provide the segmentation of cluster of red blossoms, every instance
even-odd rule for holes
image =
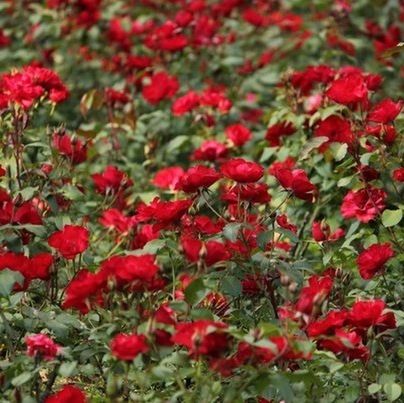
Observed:
[[[21,361],[12,362],[23,340],[27,352],[22,358],[32,367],[35,397],[44,402],[88,402],[87,394],[70,383],[90,361],[105,383],[103,393],[110,389],[129,396],[137,388],[120,384],[133,381],[133,367],[161,381],[153,365],[172,355],[189,366],[165,383],[168,389],[178,383],[185,401],[189,390],[198,393],[200,370],[227,384],[274,373],[290,375],[324,355],[353,367],[351,361],[360,360],[368,378],[378,381],[368,367],[398,327],[398,300],[388,287],[396,280],[402,246],[396,225],[402,218],[400,199],[404,183],[399,125],[404,103],[383,93],[383,76],[349,64],[360,49],[342,34],[353,27],[348,17],[353,7],[348,0],[336,0],[327,12],[317,11],[308,19],[280,1],[205,0],[140,0],[133,11],[129,1],[117,14],[113,2],[105,6],[101,0],[46,0],[43,15],[57,16],[60,35],[69,44],[83,33],[82,42],[64,55],[61,49],[41,48],[41,60],[0,75],[0,123],[5,123],[4,158],[0,167],[0,225],[6,234],[0,238],[0,274],[10,283],[10,310],[20,303],[25,308],[0,320],[11,339],[23,332],[5,356],[17,374]],[[403,38],[399,26],[366,21],[359,31],[374,49],[373,62],[388,70],[393,66],[386,56]],[[98,88],[82,93],[86,83],[68,88],[55,71],[61,59],[70,70],[69,56],[106,76],[93,81]],[[316,40],[342,54],[343,65],[298,63],[300,70],[282,68],[301,49],[316,47]],[[41,104],[60,104],[70,96],[75,103],[64,124],[57,113],[49,118],[48,130],[37,130],[46,112]],[[49,43],[40,24],[32,26],[24,39],[25,44]],[[9,48],[18,37],[0,28],[0,47]],[[78,322],[61,337],[56,317]],[[69,372],[69,361],[75,360],[72,376],[53,386],[51,378]],[[42,365],[50,382],[38,393]],[[249,49],[253,35],[261,35],[254,57]],[[324,24],[322,35],[312,35],[311,24]],[[280,40],[268,47],[273,30]],[[253,390],[252,382],[242,385],[243,391]],[[267,400],[252,393],[247,399]],[[26,1],[29,10],[36,8],[35,2]],[[9,332],[8,317],[17,330]],[[33,317],[25,321],[25,311]]]
[[[19,71],[14,72],[7,74],[0,75],[0,110],[14,105],[18,105],[24,109],[29,109],[34,104],[41,99],[48,99],[50,102],[57,103],[63,102],[68,97],[69,93],[67,88],[55,72],[46,68],[33,66],[28,66]]]

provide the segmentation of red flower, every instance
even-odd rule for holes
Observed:
[[[250,203],[254,203],[263,204],[267,203],[271,200],[271,196],[268,193],[268,186],[264,183],[249,183],[245,184],[237,184],[229,188],[224,188],[221,195],[221,199],[229,203],[237,204],[240,201],[246,201]]]
[[[369,113],[367,119],[368,121],[385,124],[391,123],[398,115],[402,108],[403,104],[402,100],[396,103],[389,98],[387,98],[375,105]]]
[[[326,223],[324,221],[318,222],[320,221],[314,221],[312,225],[312,235],[315,241],[319,242],[330,241],[335,241],[339,239],[345,235],[345,231],[342,229],[338,229],[333,233],[331,233],[330,226]]]
[[[55,343],[51,338],[44,334],[35,334],[26,337],[25,342],[27,346],[27,355],[33,357],[37,356],[45,360],[52,360],[61,352],[61,347]]]
[[[47,253],[41,253],[31,257],[29,265],[29,269],[25,271],[24,276],[29,279],[35,279],[48,280],[50,276],[50,268],[53,263],[53,258],[51,254]]]
[[[349,145],[353,142],[353,133],[351,129],[351,125],[349,121],[340,117],[336,115],[333,115],[328,117],[317,125],[315,131],[315,136],[324,136],[328,138],[327,142],[322,144],[319,151],[324,151],[328,146],[329,143],[336,142],[345,143]]]
[[[311,337],[317,337],[322,335],[326,335],[333,334],[335,330],[344,326],[347,321],[348,317],[348,311],[343,310],[341,311],[331,311],[323,318],[316,321],[310,323],[307,328],[307,334]]]
[[[332,82],[330,88],[326,91],[326,95],[332,100],[338,103],[345,105],[360,103],[367,101],[368,93],[368,89],[365,81],[361,73],[350,73],[352,74],[347,74],[340,78]]]
[[[134,220],[130,217],[128,217],[123,214],[118,210],[113,208],[111,208],[103,212],[102,216],[99,221],[104,227],[111,228],[122,234],[127,234],[134,224]]]
[[[333,352],[336,354],[345,354],[349,360],[358,359],[365,361],[369,358],[369,351],[367,347],[363,345],[361,336],[357,333],[353,331],[346,331],[342,329],[337,329],[334,336],[327,338],[322,339],[318,341],[318,348],[325,349]]]
[[[106,167],[102,173],[98,173],[91,175],[97,192],[101,194],[107,194],[116,193],[120,190],[132,183],[124,172],[120,171],[117,167],[111,165]]]
[[[301,290],[296,306],[296,309],[300,312],[310,315],[313,313],[314,305],[320,306],[325,299],[327,298],[331,291],[333,283],[333,280],[328,276],[323,277],[314,275],[309,278],[308,282],[309,284]]]
[[[200,100],[200,105],[210,107],[216,108],[223,113],[227,113],[231,109],[232,105],[231,101],[226,97],[222,90],[219,90],[215,88],[207,88],[202,92]]]
[[[76,255],[84,252],[88,248],[89,244],[89,232],[86,228],[79,226],[70,225],[66,225],[63,229],[52,234],[48,239],[48,244],[52,247],[58,250],[61,255],[67,259],[74,259]]]
[[[55,131],[52,137],[52,146],[62,155],[68,158],[72,164],[76,165],[86,161],[87,157],[87,144],[82,141],[77,137],[72,138],[67,134],[63,131]]]
[[[229,340],[227,333],[226,334],[227,325],[221,322],[217,322],[208,320],[198,320],[194,322],[180,323],[176,325],[175,333],[172,337],[173,342],[187,348],[191,356],[196,357],[200,355],[208,355],[213,357],[218,356],[225,352],[228,348]]]
[[[359,165],[361,166],[357,167],[358,172],[360,172],[363,177],[365,181],[370,182],[370,181],[378,179],[380,176],[379,172],[375,169],[367,165]]]
[[[368,187],[368,188],[355,191],[350,190],[344,198],[340,209],[341,213],[344,218],[355,218],[364,223],[371,221],[385,209],[385,200],[387,196],[384,190],[376,188]]]
[[[102,279],[114,279],[117,283],[118,286],[124,286],[135,282],[139,282],[141,285],[145,283],[151,283],[155,277],[159,269],[155,262],[155,256],[148,254],[145,255],[114,256],[104,261],[98,274]]]
[[[206,241],[204,244],[202,241],[193,238],[189,236],[184,236],[181,240],[181,245],[187,258],[191,262],[197,262],[198,260],[202,260],[206,262],[207,266],[210,266],[220,261],[226,261],[231,258],[231,254],[223,243],[214,240]]]
[[[149,79],[150,83],[143,86],[142,93],[143,97],[151,104],[153,105],[157,104],[164,99],[169,99],[175,95],[179,88],[179,83],[176,77],[168,75],[166,72],[161,72],[153,74]]]
[[[401,168],[398,168],[393,171],[393,175],[392,175],[394,180],[400,182],[404,182],[404,167],[399,167]]]
[[[372,278],[376,275],[379,275],[383,273],[385,269],[385,264],[390,258],[394,256],[394,252],[389,243],[382,244],[374,244],[369,247],[359,254],[357,260],[357,264],[359,268],[359,272],[362,278],[368,280]]]
[[[349,322],[352,326],[366,329],[373,326],[381,330],[391,329],[396,327],[395,317],[393,312],[382,313],[386,307],[385,301],[378,299],[374,300],[362,301],[358,301],[354,303],[349,314]]]
[[[192,91],[191,91],[186,94],[182,96],[175,100],[173,104],[171,109],[174,116],[180,116],[186,113],[191,111],[199,106],[200,102],[200,97],[196,92]]]
[[[198,215],[193,217],[188,216],[184,217],[182,224],[185,229],[191,231],[189,232],[194,232],[199,235],[200,234],[212,235],[217,234],[221,232],[224,226],[224,221],[220,220],[216,222],[207,216],[202,215]]]
[[[286,229],[294,233],[298,233],[297,232],[298,227],[288,222],[288,218],[286,214],[281,214],[276,217],[276,221],[278,225],[282,228]]]
[[[139,228],[139,226],[136,234],[133,240],[131,247],[135,249],[143,248],[144,245],[150,241],[155,239],[159,239],[160,233],[159,229],[155,229],[153,225],[147,224],[145,225],[144,225]]]
[[[221,167],[221,171],[223,175],[237,182],[242,183],[249,183],[258,181],[264,174],[264,170],[262,166],[256,163],[245,160],[241,158],[233,158],[224,163]]]
[[[88,401],[84,392],[82,392],[79,388],[72,385],[64,385],[61,390],[49,396],[45,399],[45,403],[87,403]]]
[[[187,193],[193,193],[197,192],[200,188],[207,188],[220,179],[221,175],[213,169],[206,167],[202,165],[197,165],[187,170],[179,180],[176,186],[176,190],[181,190]]]
[[[195,160],[210,161],[216,161],[222,159],[226,157],[228,151],[225,145],[215,140],[206,140],[199,148],[195,150],[191,158]]]
[[[105,279],[98,274],[92,273],[87,270],[80,270],[66,288],[66,295],[62,306],[65,309],[73,308],[78,310],[83,314],[88,313],[92,305],[102,305],[102,290],[105,285]]]
[[[188,39],[184,35],[180,33],[179,26],[174,22],[170,20],[166,20],[161,26],[154,28],[144,41],[145,45],[151,49],[158,50],[168,51],[173,52],[180,51],[188,45]]]
[[[319,65],[317,66],[308,66],[304,71],[300,71],[293,73],[290,79],[291,83],[295,88],[299,89],[303,95],[308,95],[313,88],[316,83],[321,83],[326,84],[332,80],[336,72],[330,67],[326,65]]]
[[[275,176],[278,171],[282,169],[291,169],[295,168],[296,162],[292,157],[287,157],[284,161],[280,162],[280,161],[275,162],[269,167],[268,172],[270,175]]]
[[[120,333],[114,337],[111,341],[110,346],[111,352],[113,356],[120,360],[127,361],[131,361],[137,357],[140,353],[146,353],[149,349],[145,335],[139,335],[134,333],[128,334]]]
[[[184,174],[184,170],[181,167],[175,166],[171,167],[164,168],[158,171],[154,177],[152,181],[154,185],[162,189],[167,189],[174,190],[180,178]]]
[[[246,142],[250,140],[252,136],[251,132],[248,128],[241,124],[234,124],[229,126],[225,129],[225,131],[226,135],[229,140],[231,140],[234,145],[239,147],[243,146]]]
[[[295,133],[296,132],[296,128],[295,127],[292,123],[288,122],[283,122],[272,125],[268,128],[266,133],[265,138],[268,141],[270,146],[273,147],[279,146],[281,143],[280,138],[284,136],[289,136]]]
[[[280,183],[285,189],[289,190],[297,197],[304,200],[308,201],[313,202],[318,189],[310,182],[305,171],[301,169],[284,169],[280,168],[275,172],[275,176]]]
[[[161,229],[177,222],[188,210],[192,204],[192,200],[184,199],[186,200],[168,201],[162,201],[158,198],[156,198],[148,205],[140,205],[137,210],[136,219],[140,222],[145,222],[154,221],[156,224],[156,228]]]

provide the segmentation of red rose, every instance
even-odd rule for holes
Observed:
[[[369,113],[367,119],[369,121],[378,123],[387,124],[393,121],[397,117],[401,110],[403,105],[402,101],[395,103],[389,98],[386,99],[381,101],[375,105]]]
[[[246,142],[250,140],[252,137],[251,131],[248,128],[241,124],[234,124],[229,126],[225,129],[225,131],[226,135],[229,140],[231,140],[234,145],[239,147],[243,146]]]
[[[133,241],[131,247],[134,249],[138,249],[143,248],[144,245],[150,241],[155,239],[159,239],[160,233],[159,229],[154,228],[154,226],[149,224],[145,224],[147,225],[138,226],[137,232],[133,239]]]
[[[221,175],[213,169],[201,165],[196,166],[192,167],[181,176],[176,186],[176,190],[181,190],[187,193],[193,193],[197,191],[202,188],[207,188],[220,179]]]
[[[269,167],[268,172],[270,175],[275,176],[278,171],[282,169],[291,169],[295,168],[296,162],[292,157],[288,157],[283,161],[277,161],[275,162]]]
[[[158,171],[151,182],[156,186],[162,189],[167,189],[174,190],[180,178],[184,173],[183,168],[176,166],[164,168]]]
[[[319,221],[314,221],[312,225],[312,235],[314,239],[316,242],[331,241],[335,241],[341,238],[345,233],[345,231],[341,229],[337,229],[334,233],[331,233],[330,226],[326,223],[324,221],[318,222]]]
[[[164,99],[169,99],[175,95],[179,88],[179,83],[176,77],[169,75],[165,72],[154,73],[150,78],[149,76],[150,83],[143,86],[142,93],[143,97],[151,104],[153,105],[157,104]]]
[[[191,111],[199,106],[200,102],[200,97],[196,92],[192,91],[191,91],[186,94],[182,96],[175,100],[173,104],[171,109],[174,116],[180,116],[186,113]]]
[[[200,102],[201,106],[205,106],[210,107],[217,108],[220,112],[225,113],[229,112],[232,106],[231,102],[225,95],[222,91],[215,88],[206,88],[201,95]]]
[[[298,227],[297,226],[290,223],[286,214],[281,214],[276,217],[276,221],[278,225],[282,228],[286,229],[296,234],[297,232]]]
[[[33,357],[37,356],[45,360],[53,360],[61,350],[61,347],[55,343],[51,338],[44,334],[35,334],[26,337],[25,342],[27,346],[27,355]]]
[[[272,199],[268,192],[268,186],[264,183],[249,183],[247,184],[238,184],[230,188],[225,188],[222,192],[221,199],[229,203],[237,203],[240,201],[247,201],[250,203],[254,203],[263,204],[267,203]]]
[[[66,288],[66,295],[62,306],[65,309],[73,308],[78,310],[83,314],[87,314],[93,305],[102,305],[103,300],[102,297],[102,291],[105,286],[106,279],[98,274],[90,272],[87,270],[80,270],[71,281]]]
[[[354,303],[349,314],[349,323],[354,327],[366,329],[373,326],[381,330],[391,329],[396,327],[395,315],[392,312],[382,313],[386,307],[385,301],[378,299],[374,300],[362,301],[358,301]]]
[[[325,120],[319,122],[315,130],[315,136],[324,136],[328,138],[328,141],[320,146],[320,151],[324,151],[328,147],[329,143],[336,142],[345,143],[349,145],[353,142],[353,133],[351,129],[351,125],[349,121],[340,117],[336,115],[328,116]]]
[[[307,328],[307,334],[311,337],[317,337],[321,335],[329,335],[335,332],[335,330],[344,326],[347,320],[348,316],[348,311],[344,310],[340,311],[329,311],[325,317],[316,321],[310,323]]]
[[[245,160],[241,158],[236,158],[226,161],[221,167],[221,171],[223,175],[237,182],[242,183],[249,183],[258,181],[264,174],[264,170],[262,166],[256,163]]]
[[[85,143],[77,137],[72,137],[62,131],[60,132],[58,131],[53,134],[52,139],[52,146],[62,155],[68,158],[72,164],[76,165],[86,161],[87,157],[87,144]]]
[[[359,359],[366,361],[369,357],[369,351],[367,347],[363,345],[362,339],[360,335],[353,331],[346,331],[342,329],[337,329],[335,332],[335,336],[327,338],[322,339],[317,342],[319,348],[331,351],[336,354],[340,354],[342,353],[347,356],[348,360]]]
[[[355,218],[364,223],[371,221],[385,209],[385,200],[387,196],[384,190],[381,189],[368,187],[368,188],[355,191],[350,190],[344,198],[340,208],[341,213],[344,218]]]
[[[394,252],[389,243],[382,244],[374,244],[369,247],[359,254],[357,258],[357,264],[359,268],[359,272],[362,278],[368,280],[374,277],[375,275],[379,275],[383,273],[385,269],[385,264],[390,258],[394,256]]]
[[[156,224],[154,229],[161,229],[177,222],[188,210],[192,204],[192,200],[184,199],[186,200],[168,201],[162,201],[158,198],[155,198],[149,205],[140,205],[137,210],[136,219],[140,222],[145,222],[154,221]]]
[[[404,167],[399,167],[401,168],[398,168],[393,171],[393,175],[392,175],[394,180],[400,182],[404,182]]]
[[[113,208],[111,208],[103,212],[102,216],[99,221],[105,227],[113,229],[122,234],[127,234],[134,224],[134,220],[130,217],[128,217],[123,214],[118,210]]]
[[[300,312],[310,315],[312,314],[315,304],[321,305],[323,301],[327,298],[331,291],[333,283],[333,280],[328,276],[320,277],[322,276],[312,275],[308,281],[308,285],[304,287],[301,291],[296,305],[296,309]]]
[[[79,226],[70,225],[66,225],[63,229],[52,234],[48,239],[48,244],[52,247],[58,250],[61,255],[67,259],[74,259],[76,255],[84,252],[88,248],[89,244],[89,232],[86,228]]]
[[[50,276],[50,268],[53,263],[53,258],[51,254],[47,253],[41,253],[31,257],[29,265],[29,269],[25,271],[25,276],[31,279],[35,279],[48,280]]]
[[[228,151],[225,145],[215,140],[205,140],[199,148],[195,150],[192,156],[192,160],[211,161],[216,161],[225,158],[227,155]]]
[[[88,401],[84,392],[82,392],[79,388],[72,385],[64,385],[61,390],[49,396],[45,399],[45,403],[87,403]]]
[[[270,146],[273,147],[279,146],[281,143],[280,138],[284,136],[289,136],[295,133],[296,132],[296,128],[295,127],[292,123],[288,122],[283,122],[272,125],[268,128],[266,133],[265,138],[268,141]]]
[[[114,337],[111,341],[110,346],[111,352],[113,356],[120,360],[127,361],[131,361],[137,357],[140,353],[146,353],[149,349],[145,335],[139,335],[134,333],[130,334],[126,334],[120,333]]]
[[[128,255],[126,256],[114,256],[106,260],[101,264],[101,268],[98,275],[106,279],[111,278],[116,281],[118,286],[124,286],[130,283],[136,282],[145,283],[150,283],[155,277],[159,269],[155,262],[155,255]]]
[[[108,193],[116,193],[120,190],[132,183],[125,173],[121,171],[116,167],[111,165],[106,167],[102,173],[98,173],[91,175],[97,192],[104,195]]]
[[[181,240],[181,245],[183,249],[187,259],[191,262],[197,262],[198,260],[202,260],[206,262],[207,266],[210,266],[220,261],[226,261],[231,258],[231,254],[223,243],[214,240],[206,241],[205,243],[200,240],[193,238],[189,236],[184,236]]]
[[[285,189],[289,190],[297,197],[304,200],[308,201],[313,202],[318,189],[310,182],[305,171],[301,169],[278,169],[275,176],[280,183]]]
[[[220,355],[228,349],[229,339],[227,333],[226,334],[227,325],[221,322],[217,322],[209,320],[195,320],[197,321],[186,323],[178,323],[176,326],[175,332],[171,340],[176,344],[183,346],[187,348],[191,356],[208,355],[213,357]]]
[[[329,89],[326,91],[326,95],[332,100],[337,103],[345,105],[354,104],[367,101],[368,93],[368,89],[362,74],[360,73],[351,73],[344,76],[332,82]]]

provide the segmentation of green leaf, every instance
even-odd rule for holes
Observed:
[[[176,150],[189,141],[189,137],[185,135],[181,135],[176,137],[167,144],[166,149],[166,153],[169,154]]]
[[[33,372],[24,372],[12,379],[11,384],[12,382],[12,385],[17,387],[22,385],[27,382],[32,378],[33,374]]]
[[[382,215],[382,222],[385,227],[389,227],[393,226],[397,224],[401,221],[403,214],[402,209],[397,209],[399,210],[385,210]]]
[[[337,185],[339,187],[344,187],[348,186],[351,182],[353,178],[353,176],[349,176],[351,177],[340,178],[342,179],[338,180]]]
[[[223,232],[224,237],[232,242],[236,241],[238,236],[239,230],[242,224],[238,223],[229,223],[224,227]]]
[[[74,362],[65,362],[60,366],[59,370],[59,374],[63,377],[71,377],[74,372],[77,366],[77,361],[72,361]]]
[[[209,291],[209,290],[205,285],[202,279],[196,279],[187,286],[184,292],[186,301],[190,304],[194,305],[198,303],[206,296]]]
[[[344,158],[347,153],[347,151],[348,147],[346,143],[333,143],[332,145],[331,143],[330,149],[333,156],[336,161],[340,161]]]
[[[0,271],[0,296],[8,296],[11,292],[15,283],[19,283],[21,286],[25,278],[19,272],[10,270],[9,269],[5,269],[5,270]]]
[[[302,150],[300,154],[300,160],[303,160],[308,158],[311,151],[321,146],[321,145],[329,140],[328,137],[322,136],[318,136],[320,137],[315,137],[309,140],[305,145]]]
[[[164,248],[166,244],[166,241],[162,239],[154,239],[156,240],[152,240],[146,243],[143,248],[143,251],[147,253],[153,254],[157,253],[160,249]]]
[[[83,197],[83,193],[75,186],[71,185],[67,185],[62,189],[62,193],[64,197],[70,200],[78,200],[82,198]]]
[[[380,391],[382,387],[382,385],[375,383],[373,383],[368,386],[368,391],[370,394],[374,394]]]
[[[240,280],[238,279],[234,276],[226,276],[223,280],[221,284],[221,289],[223,293],[228,295],[234,297],[240,296],[242,292],[242,286]]]
[[[401,395],[402,391],[402,389],[400,385],[396,383],[388,383],[384,385],[383,389],[386,394],[389,401],[394,401],[398,399]]]

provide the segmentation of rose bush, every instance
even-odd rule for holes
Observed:
[[[0,0],[0,119],[2,152],[0,162],[0,402],[281,402],[381,402],[402,400],[403,323],[403,178],[403,37],[404,5],[403,1],[295,0],[140,0],[48,0],[44,2]]]

